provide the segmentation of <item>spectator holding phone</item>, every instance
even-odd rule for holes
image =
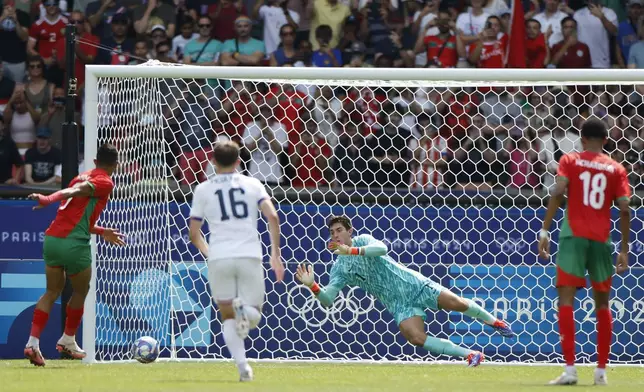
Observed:
[[[500,35],[501,22],[499,18],[495,16],[489,17],[484,29],[479,35],[477,41],[471,44],[469,48],[469,54],[468,61],[472,64],[480,68],[504,68],[504,58],[507,39],[505,35]]]
[[[433,68],[446,68],[455,67],[458,61],[457,44],[457,37],[450,32],[455,26],[453,21],[451,21],[449,12],[445,10],[438,11],[438,17],[434,19],[435,23],[427,23],[425,27],[425,31],[418,36],[415,47],[415,52],[420,53],[425,52],[427,57],[426,66]],[[434,28],[434,24],[438,30],[438,34],[434,35],[427,35],[425,34]]]
[[[342,67],[342,53],[336,48],[331,47],[330,44],[332,33],[331,27],[327,25],[321,25],[316,28],[315,33],[316,40],[320,48],[313,53],[313,64],[317,67]]]
[[[258,19],[263,21],[264,29],[263,38],[264,40],[266,53],[270,55],[277,49],[280,42],[280,31],[281,27],[287,24],[297,28],[300,19],[300,15],[294,11],[287,8],[288,0],[258,0],[253,11],[253,19]]]

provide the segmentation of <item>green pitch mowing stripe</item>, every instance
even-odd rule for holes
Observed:
[[[45,368],[32,367],[26,360],[0,361],[0,390],[11,392],[109,392],[124,391],[149,392],[230,391],[294,392],[310,391],[319,392],[361,392],[382,391],[411,392],[427,391],[448,392],[495,392],[550,391],[567,387],[548,387],[543,385],[549,380],[557,376],[562,369],[557,367],[484,366],[477,368],[449,365],[429,365],[425,366],[298,363],[254,363],[255,382],[239,384],[236,368],[232,363],[189,363],[117,364],[83,365],[79,362],[61,361],[48,361]],[[601,391],[644,391],[644,368],[619,367],[608,370],[609,385]],[[579,367],[580,386],[572,387],[573,391],[599,390],[592,385],[593,367]]]

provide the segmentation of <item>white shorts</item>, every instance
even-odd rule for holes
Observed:
[[[212,295],[215,302],[224,301],[228,301],[238,297],[246,304],[252,306],[260,308],[264,301],[265,292],[264,273],[264,268],[260,259],[246,258],[237,258],[233,259],[223,259],[208,261],[208,277]]]

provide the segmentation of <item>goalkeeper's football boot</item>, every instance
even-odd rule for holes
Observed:
[[[25,358],[29,359],[30,363],[36,366],[45,366],[45,361],[38,346],[28,346],[30,347],[25,347],[24,352]]]
[[[509,324],[504,321],[499,319],[500,320],[495,321],[491,326],[493,328],[500,334],[504,337],[507,338],[514,338],[515,336],[510,327]]]
[[[571,370],[565,370],[560,376],[555,379],[550,381],[548,385],[576,385],[578,381],[578,377],[576,369]]]
[[[484,354],[480,352],[477,351],[470,353],[467,358],[468,363],[468,367],[476,367],[480,365],[484,360]]]
[[[60,354],[65,353],[71,357],[75,359],[82,359],[86,357],[86,352],[80,348],[77,344],[75,340],[69,341],[65,341],[63,337],[58,340],[56,348]]]
[[[240,382],[248,382],[253,381],[253,371],[251,367],[247,364],[245,364],[242,369],[239,370],[240,376]]]
[[[605,370],[606,369],[595,369],[594,374],[594,385],[608,385],[607,376]]]
[[[243,340],[247,338],[250,328],[250,323],[244,308],[243,301],[239,298],[235,298],[232,303],[235,314],[236,328],[236,332],[239,337]]]

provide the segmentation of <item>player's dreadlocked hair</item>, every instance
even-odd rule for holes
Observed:
[[[581,128],[581,136],[587,139],[596,139],[603,140],[608,137],[608,133],[606,125],[604,122],[596,118],[590,118],[584,122]]]
[[[331,216],[328,221],[328,228],[330,228],[335,224],[342,224],[347,231],[353,227],[349,218],[345,216]]]
[[[115,146],[109,143],[105,143],[99,147],[96,157],[97,163],[102,166],[112,166],[116,164],[118,160],[118,152]]]
[[[233,165],[239,158],[240,152],[240,148],[235,142],[231,141],[223,141],[216,143],[213,153],[215,162],[223,167],[228,167]]]

